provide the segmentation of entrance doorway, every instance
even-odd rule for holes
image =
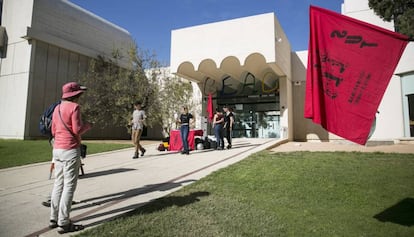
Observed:
[[[235,126],[233,133],[234,137],[259,138],[280,138],[280,111],[259,111],[261,112],[254,111],[250,111],[247,113],[245,112],[237,113],[236,121]]]
[[[414,137],[414,94],[409,94],[411,95],[407,95],[408,101],[409,121],[410,133],[410,137]]]
[[[232,101],[226,100],[218,100],[219,107],[227,105],[233,108],[233,112],[235,116],[235,123],[233,129],[233,137],[238,138],[280,138],[280,116],[278,96],[272,96],[265,99],[253,98],[238,98],[238,103],[235,102],[233,97]],[[225,103],[227,102],[232,102],[234,103]]]

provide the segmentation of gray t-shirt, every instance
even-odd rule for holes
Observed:
[[[143,129],[144,125],[144,121],[146,118],[145,111],[143,110],[134,110],[133,115],[133,121],[132,128],[135,129]]]

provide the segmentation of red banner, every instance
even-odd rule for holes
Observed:
[[[210,93],[209,92],[207,104],[207,109],[208,121],[211,122],[214,116],[213,103],[212,98],[212,94]]]
[[[309,118],[330,132],[349,140],[362,145],[366,143],[376,113],[385,91],[400,58],[408,42],[408,37],[340,14],[317,7],[310,6],[310,34],[307,73],[305,110],[304,114],[305,118]]]

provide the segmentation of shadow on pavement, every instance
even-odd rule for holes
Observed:
[[[184,183],[193,182],[197,180],[185,180],[180,182],[152,184],[150,185],[146,185],[142,187],[125,191],[91,198],[80,201],[76,207],[72,208],[73,211],[91,207],[98,206],[102,205],[106,203],[115,202],[117,203],[126,199],[155,191],[166,191],[182,186]],[[87,205],[81,205],[85,203]],[[86,219],[91,219],[90,217]]]
[[[141,157],[137,159],[143,159],[151,157],[165,156],[167,155],[178,154],[182,152],[178,151],[158,151],[160,152],[156,154],[146,155],[142,157]],[[253,144],[248,142],[242,142],[240,143],[235,144],[237,145],[233,145],[231,149],[243,148],[248,147],[257,146],[257,144]],[[210,148],[206,149],[200,150],[191,150],[191,152],[195,152],[199,153],[204,152],[209,152],[216,151],[216,149]]]
[[[118,169],[113,169],[101,171],[89,173],[84,174],[79,176],[79,179],[83,179],[96,177],[100,176],[109,175],[117,173],[121,173],[131,171],[133,171],[137,169],[127,168],[116,168]]]

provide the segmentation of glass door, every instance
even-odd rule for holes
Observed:
[[[280,112],[278,111],[268,111],[264,112],[256,112],[257,122],[257,133],[259,138],[280,138]]]

